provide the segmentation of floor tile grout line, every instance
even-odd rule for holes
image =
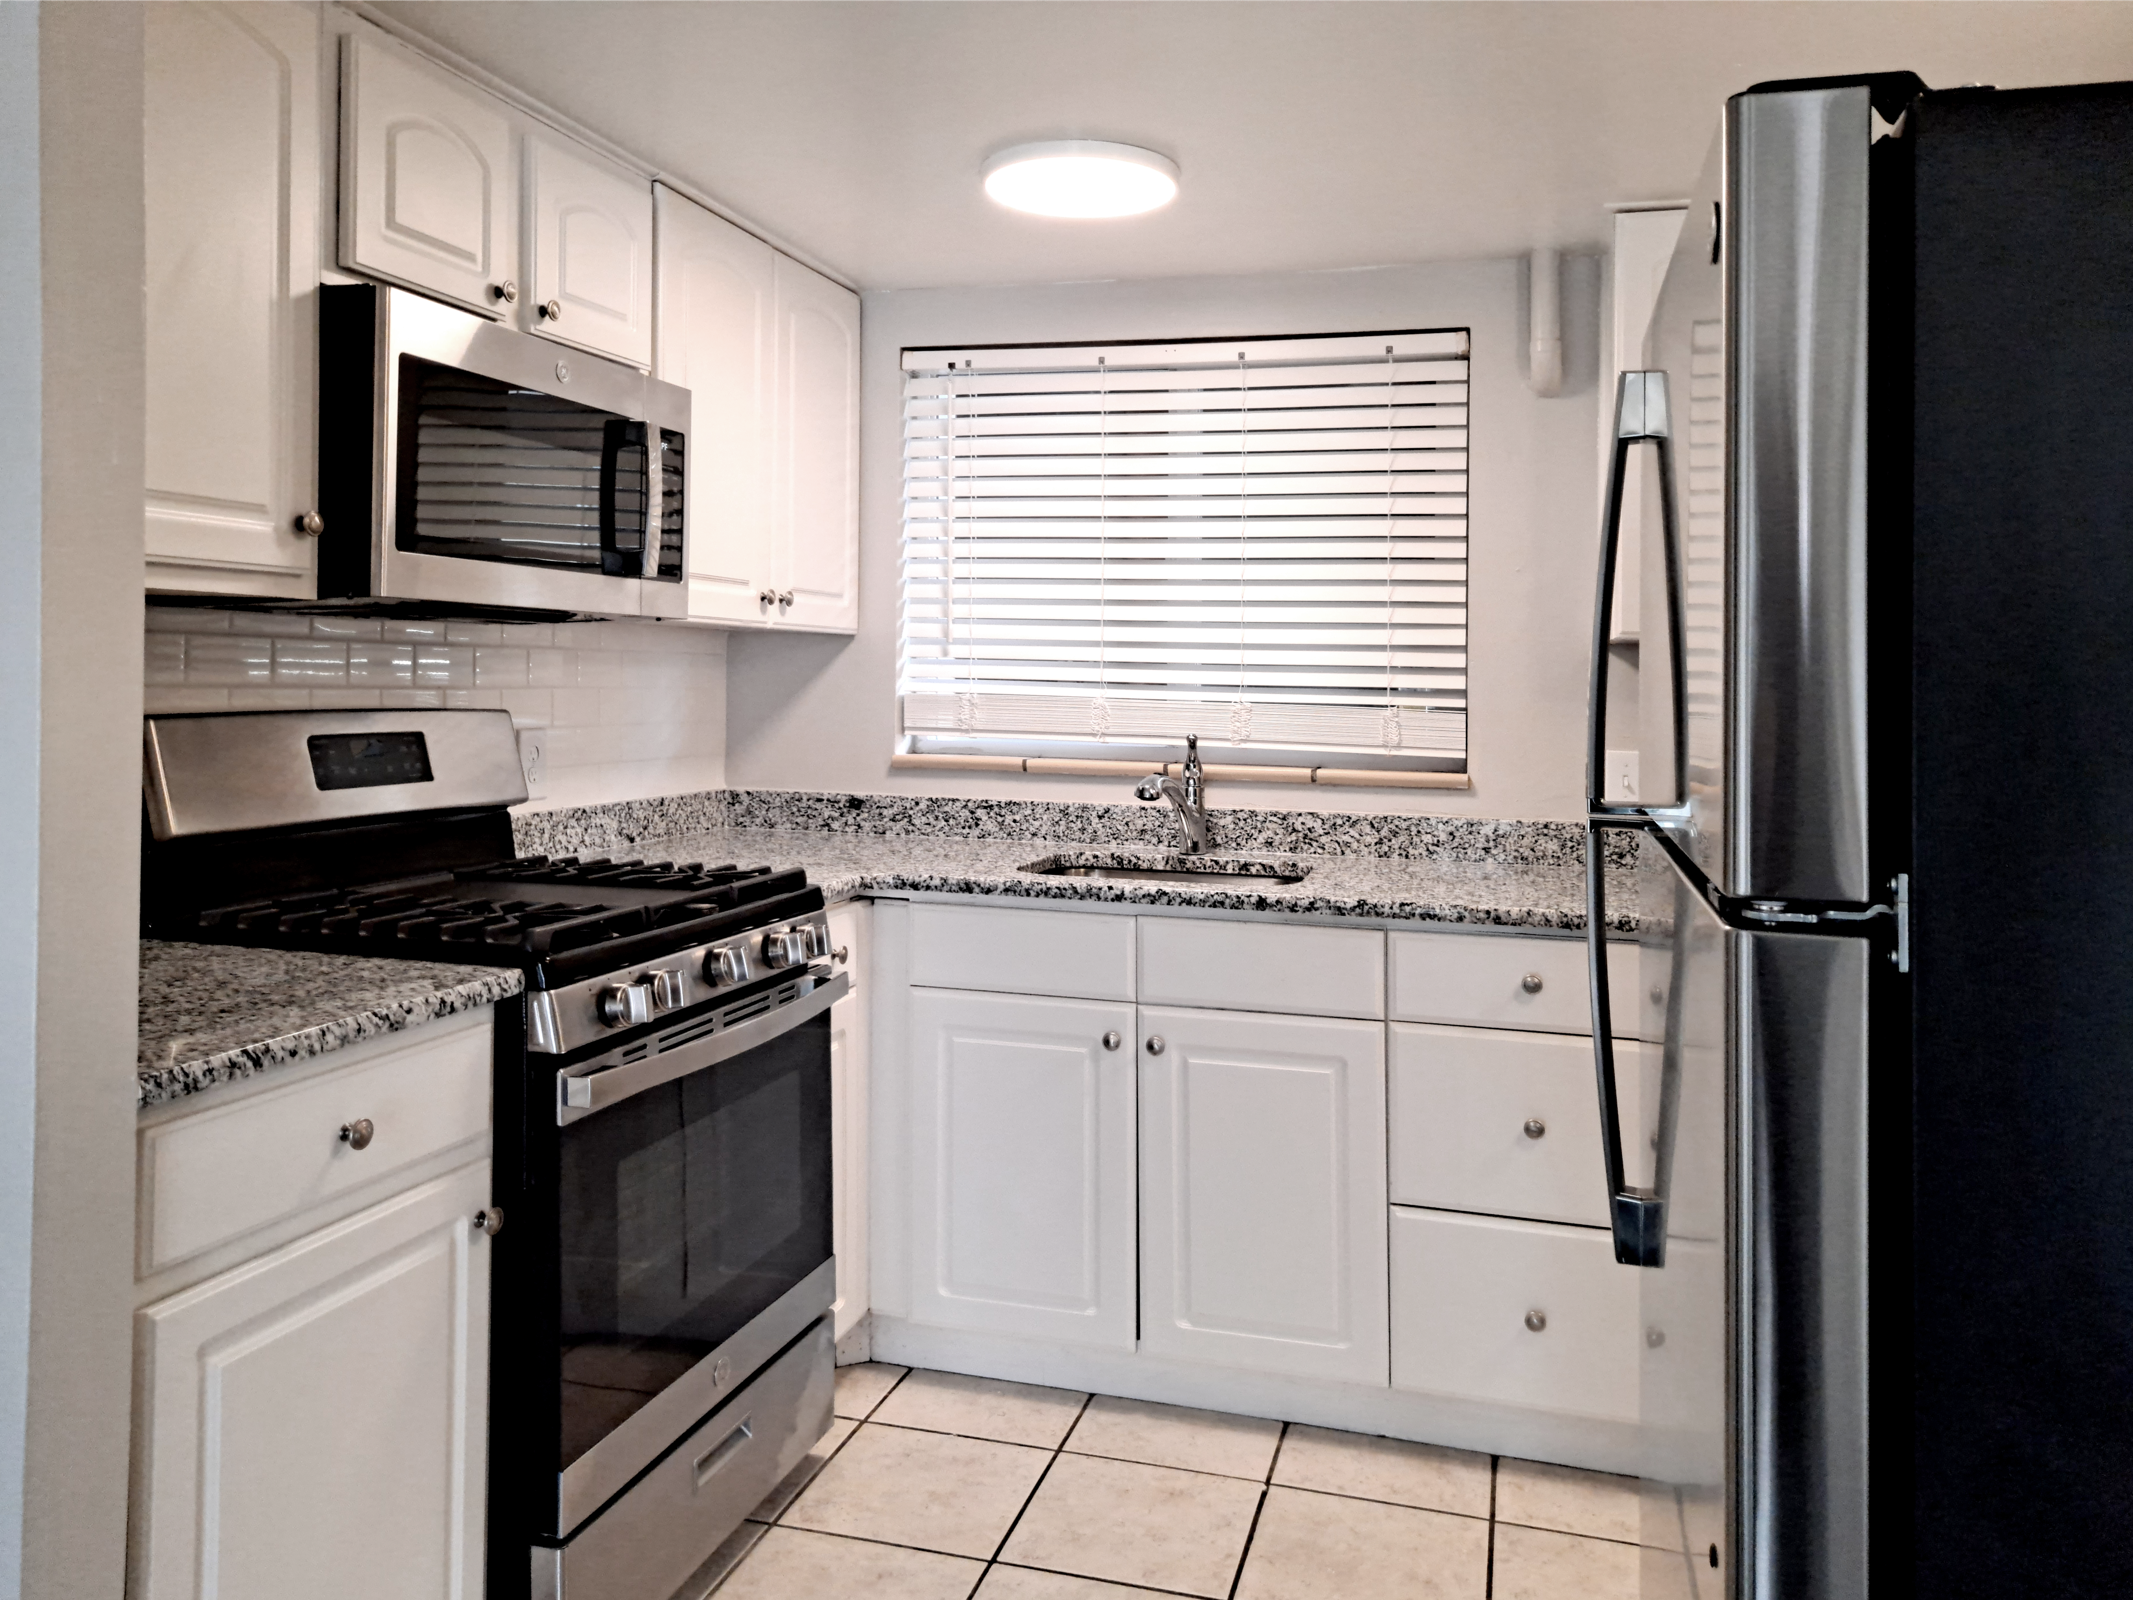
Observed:
[[[1025,1562],[996,1561],[988,1565],[1003,1567],[1013,1570],[1036,1572],[1078,1579],[1083,1582],[1108,1584],[1134,1594],[1144,1593],[1178,1597],[1182,1600],[1207,1600],[1207,1597],[1188,1591],[1169,1589],[1143,1584],[1122,1584],[1115,1580],[1090,1578],[1085,1574],[1069,1572],[1062,1569],[1044,1567]]]
[[[1493,1600],[1494,1565],[1496,1544],[1497,1516],[1497,1483],[1501,1457],[1493,1454],[1490,1458],[1490,1485],[1484,1596],[1484,1600]]]
[[[1254,1510],[1243,1547],[1239,1554],[1236,1567],[1227,1594],[1227,1600],[1235,1600],[1255,1540],[1257,1527],[1262,1515],[1268,1497],[1269,1485],[1262,1483],[1259,1488]]]
[[[1061,1434],[1059,1444],[1053,1448],[1042,1470],[988,1559],[987,1572],[996,1563],[1051,1472],[1064,1451],[1064,1445],[1095,1396],[1086,1392],[1073,1420]]]

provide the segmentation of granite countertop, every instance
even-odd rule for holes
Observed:
[[[724,828],[639,840],[607,853],[617,857],[801,867],[831,902],[885,892],[928,892],[1389,920],[1570,932],[1585,928],[1582,868],[1560,862],[1485,862],[1215,850],[1217,857],[1247,856],[1310,868],[1303,880],[1289,885],[1224,879],[1205,884],[1117,881],[1042,875],[1020,869],[1050,856],[1075,861],[1132,856],[1153,865],[1172,865],[1178,858],[1159,848],[1095,849],[1085,843],[770,829]]]
[[[157,1105],[503,999],[522,991],[523,977],[516,969],[143,940],[141,946],[138,1065],[138,1104]]]

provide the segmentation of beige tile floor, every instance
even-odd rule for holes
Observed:
[[[1630,1479],[1306,1426],[874,1363],[839,1369],[835,1425],[804,1463],[761,1505],[707,1571],[724,1571],[719,1600],[1127,1600],[1161,1594],[1203,1600],[1635,1600],[1641,1562],[1668,1559],[1636,1546],[1637,1502]]]

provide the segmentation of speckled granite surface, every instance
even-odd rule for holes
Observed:
[[[1227,881],[1204,884],[1053,877],[1021,870],[1048,857],[1134,856],[1147,865],[1167,865],[1169,852],[1158,849],[1092,851],[1075,841],[1013,840],[732,828],[635,841],[627,852],[643,858],[802,867],[831,901],[893,891],[996,895],[1023,898],[1250,911],[1565,931],[1584,929],[1582,868],[1572,862],[1526,863],[1308,855],[1288,851],[1274,858],[1311,869],[1295,884]],[[1614,922],[1623,931],[1635,931],[1627,915]]]
[[[755,790],[733,790],[513,815],[517,847],[524,853],[561,854],[622,852],[720,827],[958,840],[1044,841],[1085,846],[1167,848],[1175,844],[1178,829],[1170,806]],[[1270,810],[1223,805],[1217,792],[1211,816],[1216,849],[1236,853],[1363,857],[1455,863],[1580,867],[1584,834],[1577,824],[1552,821]],[[1626,850],[1628,841],[1616,835],[1610,846]]]
[[[515,969],[456,965],[142,940],[138,1046],[139,1105],[156,1105],[496,1001],[521,992],[523,979]]]

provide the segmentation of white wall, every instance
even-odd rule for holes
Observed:
[[[536,624],[390,620],[152,606],[146,618],[146,710],[154,712],[429,706],[508,709],[519,725],[545,728],[549,774],[546,796],[529,810],[687,793],[724,786],[726,633],[718,630],[649,621]]]
[[[0,1075],[0,1441],[0,1598],[117,1600],[123,1591],[129,1415],[136,1007],[144,369],[140,14],[135,5],[0,5],[0,263],[8,289],[0,313],[0,683]]]
[[[1501,260],[1258,277],[1093,282],[1022,288],[884,291],[864,296],[861,521],[861,622],[856,638],[737,633],[730,648],[727,773],[734,787],[1077,800],[1120,800],[1126,791],[1117,780],[894,771],[900,481],[900,352],[905,346],[1360,331],[1378,328],[1465,326],[1472,330],[1469,667],[1471,792],[1295,788],[1280,785],[1218,786],[1215,804],[1344,811],[1389,811],[1565,819],[1582,815],[1582,740],[1597,502],[1593,461],[1598,304],[1597,261],[1571,257],[1563,263],[1567,378],[1560,398],[1540,400],[1524,385],[1524,262]]]

